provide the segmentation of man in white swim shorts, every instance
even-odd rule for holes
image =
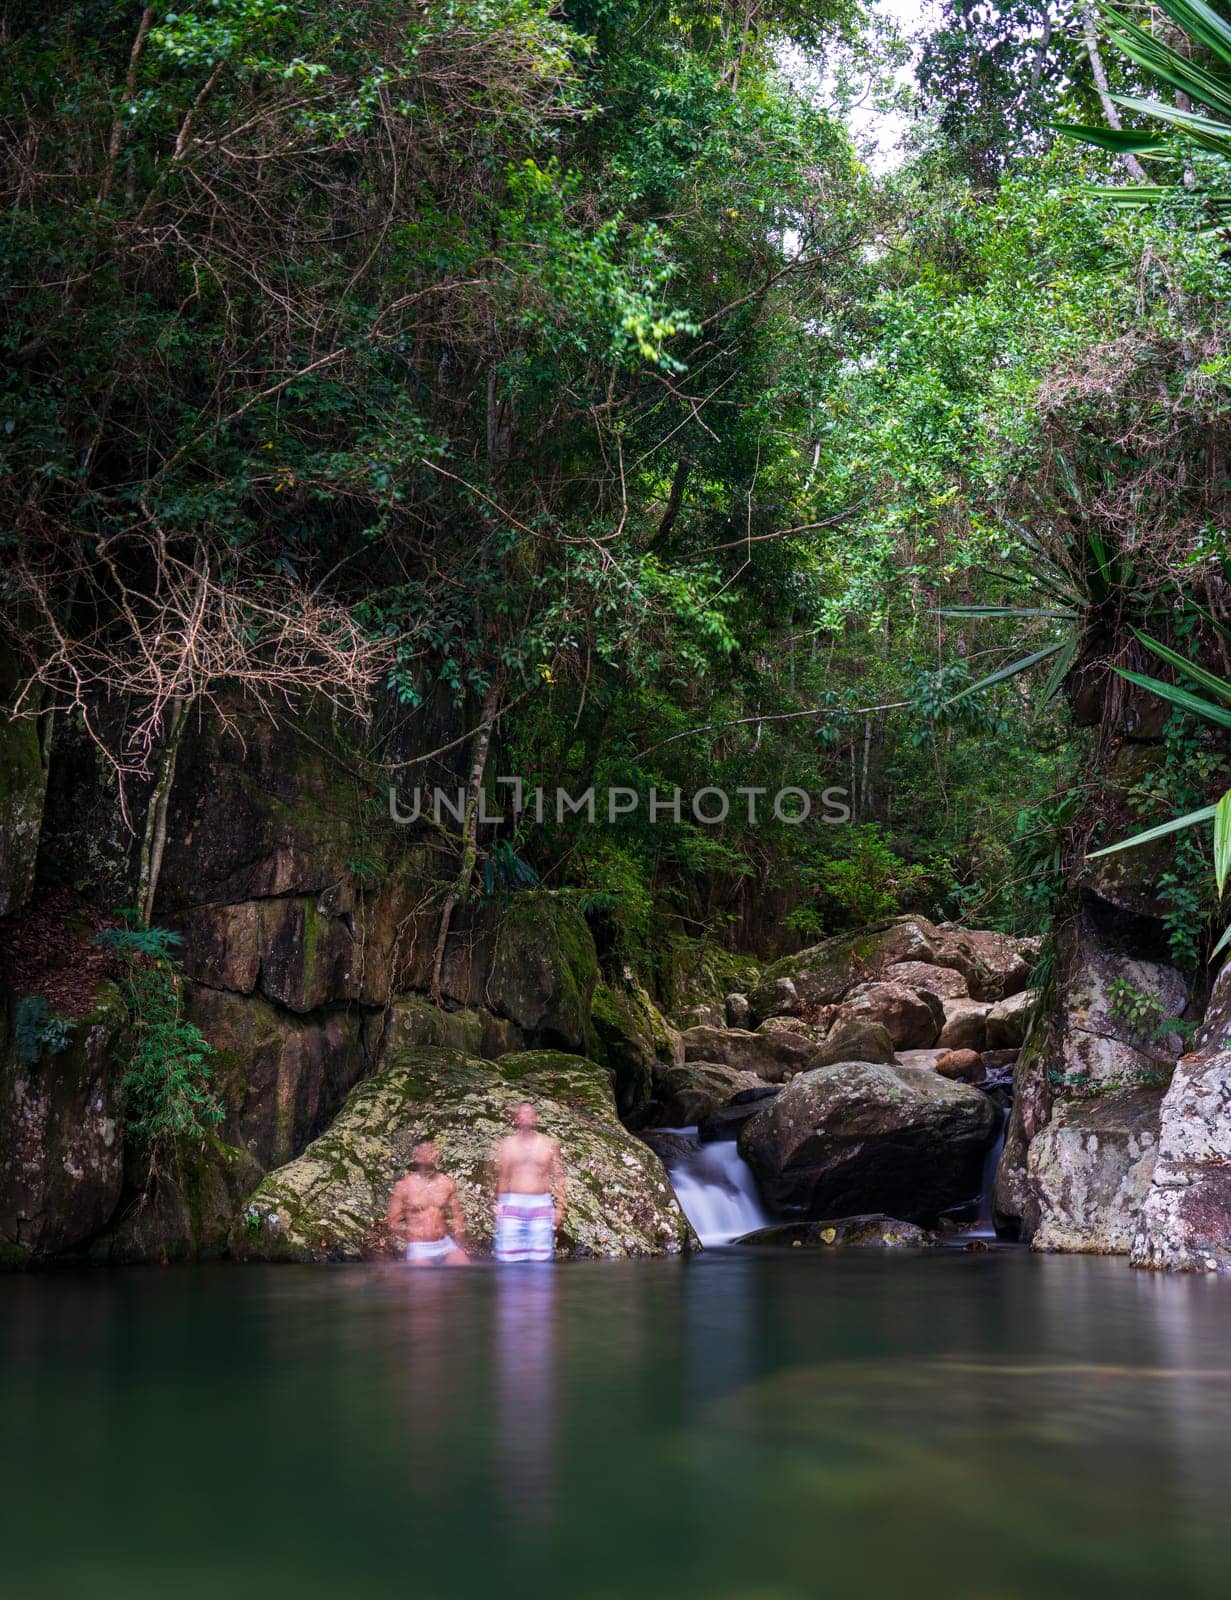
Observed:
[[[537,1112],[531,1104],[525,1101],[513,1108],[514,1133],[497,1143],[492,1157],[497,1172],[494,1247],[496,1259],[501,1262],[550,1262],[554,1257],[554,1233],[564,1218],[566,1182],[561,1152],[557,1141],[539,1132]]]
[[[438,1148],[430,1141],[422,1141],[413,1146],[411,1167],[392,1189],[387,1211],[387,1222],[391,1236],[404,1246],[405,1261],[412,1266],[465,1265],[470,1261],[464,1246],[464,1221],[455,1183],[440,1171]]]

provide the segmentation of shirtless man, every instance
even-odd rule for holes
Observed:
[[[455,1182],[439,1171],[437,1146],[430,1141],[420,1141],[412,1149],[412,1167],[393,1188],[387,1210],[387,1222],[391,1235],[405,1245],[405,1259],[411,1266],[466,1265],[470,1260],[464,1249],[464,1222]]]
[[[498,1142],[492,1158],[496,1169],[495,1256],[501,1262],[551,1261],[554,1257],[554,1230],[560,1226],[565,1213],[566,1180],[560,1148],[557,1141],[539,1132],[537,1112],[529,1102],[524,1102],[513,1108],[514,1133]]]

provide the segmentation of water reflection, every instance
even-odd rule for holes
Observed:
[[[850,1600],[965,1600],[1224,1595],[1231,1558],[1231,1283],[1132,1272],[1120,1261],[935,1253],[916,1259],[726,1253],[693,1262],[600,1263],[439,1273],[373,1269],[233,1269],[0,1280],[0,1498],[6,1594],[142,1600],[178,1593],[375,1599],[405,1585],[433,1600],[525,1593],[538,1599],[809,1600],[822,1591]]]
[[[556,1398],[559,1386],[556,1299],[558,1272],[553,1265],[526,1265],[497,1268],[493,1326],[494,1365],[497,1385],[497,1490],[507,1526],[522,1533],[550,1524],[557,1507]]]

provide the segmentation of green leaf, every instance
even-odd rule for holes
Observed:
[[[1210,805],[1184,816],[1159,825],[1118,843],[1089,853],[1087,859],[1091,860],[1150,842],[1156,839],[1212,819],[1215,813],[1215,805]]]
[[[1061,641],[1047,646],[1002,668],[970,685],[947,701],[945,705],[951,705],[971,695],[1021,673],[1056,655],[1064,649],[1067,641]]]
[[[1040,704],[1045,706],[1051,702],[1059,692],[1076,656],[1080,642],[1079,634],[1075,632],[1064,641],[1040,693]]]
[[[1219,677],[1179,654],[1171,648],[1134,628],[1133,632],[1138,641],[1183,675],[1209,690],[1221,699],[1231,704],[1231,682]]]
[[[1123,678],[1149,690],[1171,703],[1214,722],[1222,727],[1231,728],[1231,710],[1225,710],[1181,688],[1124,668],[1116,667],[1115,671]]]
[[[987,605],[970,605],[938,608],[933,608],[933,614],[944,617],[1043,618],[1057,620],[1073,620],[1078,614],[1071,609],[1056,609]]]
[[[1167,142],[1157,134],[1142,130],[1115,130],[1105,127],[1055,123],[1047,123],[1049,129],[1076,141],[1104,148],[1115,153],[1150,154],[1166,154],[1169,148]]]
[[[1229,870],[1231,866],[1231,790],[1228,790],[1216,804],[1214,811],[1214,871],[1219,898],[1223,895]]]

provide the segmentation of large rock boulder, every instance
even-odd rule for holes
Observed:
[[[771,1207],[781,1212],[818,1218],[881,1211],[913,1221],[925,1221],[978,1195],[984,1153],[994,1135],[998,1119],[994,1106],[976,1089],[941,1078],[927,1069],[849,1062],[805,1073],[793,1080],[765,1111],[752,1119],[740,1133],[740,1147]]]
[[[772,965],[748,996],[755,1017],[766,1017],[839,1001],[855,984],[888,976],[888,970],[909,963],[954,970],[962,977],[972,998],[996,1001],[1025,987],[1037,956],[1038,942],[993,932],[936,926],[917,915],[908,915],[848,934],[837,935]]]
[[[38,996],[7,999],[0,1025],[0,1263],[16,1264],[74,1250],[107,1224],[120,1198],[123,1180],[123,1152],[117,1043],[127,1023],[126,1009],[112,984],[100,985],[89,1013],[77,1019],[55,1016]]]
[[[1039,1221],[1031,1243],[1035,1250],[1113,1254],[1127,1253],[1132,1242],[1135,1216],[1149,1188],[1157,1152],[1162,1089],[1137,1088],[1058,1103],[1049,1124],[1030,1143],[1027,1171],[1036,1196]]]
[[[1021,992],[995,1004],[986,1012],[986,1043],[975,1048],[994,1050],[1020,1048],[1025,1042],[1038,1000],[1038,995],[1028,990]]]
[[[735,1140],[744,1124],[754,1115],[764,1108],[764,1102],[782,1092],[779,1086],[762,1084],[758,1088],[741,1090],[730,1101],[699,1121],[697,1125],[698,1140],[702,1144]]]
[[[858,985],[849,991],[834,1021],[848,1020],[878,1024],[887,1030],[897,1049],[929,1048],[936,1043],[945,1016],[940,1001],[928,992],[920,993],[893,982],[880,981]]]
[[[935,1043],[947,1050],[961,1050],[970,1049],[981,1052],[987,1047],[987,1019],[990,1008],[988,1003],[957,999],[944,1001],[945,1022]]]
[[[1200,1024],[1194,1034],[1191,1047],[1193,1052],[1209,1055],[1218,1054],[1231,1048],[1231,960],[1220,969],[1216,978]]]
[[[686,1030],[682,1036],[685,1061],[720,1062],[744,1072],[752,1073],[766,1082],[781,1082],[789,1073],[803,1069],[817,1047],[812,1038],[791,1031],[747,1032],[742,1030],[699,1026]]]
[[[1055,1102],[1126,1088],[1163,1086],[1170,1077],[1179,1046],[1178,1037],[1137,1032],[1113,1002],[1117,991],[1148,997],[1162,1017],[1181,1017],[1188,999],[1184,979],[1170,965],[1131,954],[1117,946],[1114,934],[1088,909],[1057,930],[1052,981],[1038,1000],[1028,1036],[1015,1066],[1012,1110],[994,1189],[994,1213],[998,1226],[1028,1241],[1039,1224],[1038,1193],[1027,1172],[1028,1145],[1048,1123]]]
[[[845,1061],[863,1061],[890,1065],[895,1059],[894,1039],[882,1024],[841,1015],[835,1022],[820,1048],[808,1059],[808,1070],[814,1070]]]
[[[1162,1102],[1158,1149],[1150,1186],[1143,1200],[1131,1244],[1131,1261],[1137,1266],[1187,1271],[1231,1271],[1231,1050],[1208,1055],[1193,1053],[1181,1057]]]
[[[768,1087],[757,1075],[721,1063],[693,1061],[677,1066],[660,1067],[655,1071],[654,1096],[660,1106],[662,1124],[669,1127],[692,1126],[706,1120],[733,1102],[739,1095]]]
[[[433,1002],[425,995],[405,995],[392,1002],[388,1010],[381,1046],[382,1057],[387,1059],[408,1049],[426,1046],[454,1049],[473,1056],[486,1056],[484,1014],[471,1008],[446,1008]]]
[[[982,1081],[984,1074],[982,1058],[979,1052],[970,1049],[960,1048],[945,1050],[937,1058],[932,1069],[940,1076],[948,1079],[976,1084]]]
[[[827,1220],[784,1223],[760,1229],[739,1238],[736,1243],[749,1246],[833,1249],[851,1248],[906,1249],[933,1248],[942,1244],[937,1235],[915,1224],[879,1214],[871,1214]]]
[[[560,1255],[613,1257],[670,1253],[690,1248],[696,1242],[657,1156],[620,1126],[606,1069],[583,1058],[551,1051],[516,1053],[491,1064],[453,1051],[429,1048],[404,1052],[356,1088],[332,1126],[297,1159],[265,1177],[232,1233],[232,1252],[243,1258],[306,1261],[358,1259],[382,1246],[384,1210],[393,1184],[406,1168],[410,1147],[417,1139],[432,1138],[440,1146],[443,1169],[456,1181],[470,1239],[482,1253],[491,1247],[493,1202],[488,1161],[494,1142],[509,1131],[511,1106],[526,1098],[537,1104],[543,1130],[561,1142],[568,1179],[567,1215],[557,1240]]]

